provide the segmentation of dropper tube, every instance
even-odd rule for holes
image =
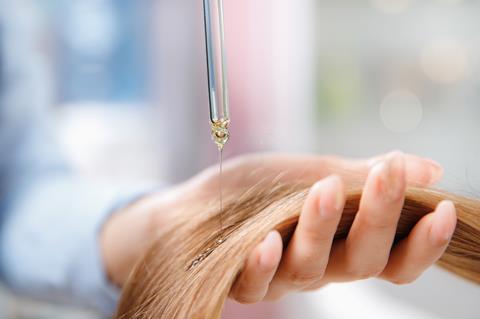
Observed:
[[[205,37],[206,41],[208,80],[208,86],[210,110],[210,117],[212,129],[212,138],[221,151],[230,137],[228,127],[230,123],[227,73],[226,56],[224,40],[223,0],[204,0]]]

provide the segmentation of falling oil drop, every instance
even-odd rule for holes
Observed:
[[[223,189],[222,185],[223,179],[223,151],[225,144],[229,141],[230,135],[228,128],[229,122],[227,119],[222,121],[218,121],[212,122],[212,138],[218,148],[219,152],[219,188],[220,210],[220,223],[221,231],[223,231]]]

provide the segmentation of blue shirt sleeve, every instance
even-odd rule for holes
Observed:
[[[118,291],[109,283],[104,271],[98,238],[102,225],[111,212],[112,203],[122,196],[120,190],[98,183],[87,182],[60,175],[34,181],[16,193],[16,199],[3,226],[1,236],[0,255],[2,274],[5,283],[17,293],[45,300],[78,305],[100,310],[104,315],[111,315],[115,307]]]
[[[99,234],[105,222],[118,206],[149,188],[145,185],[128,186],[93,180],[86,180],[76,175],[63,160],[44,126],[31,122],[26,131],[18,141],[18,146],[14,148],[7,171],[4,175],[8,191],[0,202],[1,206],[2,226],[0,230],[0,277],[11,289],[20,294],[44,300],[71,304],[99,310],[106,316],[111,315],[115,308],[119,290],[112,286],[106,277],[100,251]]]
[[[0,86],[0,280],[17,293],[49,301],[67,303],[97,309],[107,316],[111,315],[116,303],[118,290],[109,283],[104,271],[98,236],[106,220],[114,211],[118,204],[145,189],[150,189],[151,185],[126,186],[93,180],[87,180],[77,175],[69,166],[55,140],[55,135],[50,131],[54,124],[50,116],[52,103],[44,89],[48,77],[43,64],[33,64],[42,60],[31,41],[37,33],[37,25],[29,25],[30,19],[21,19],[22,6],[16,8],[18,1],[0,1],[1,7],[18,10],[0,10],[1,81]]]

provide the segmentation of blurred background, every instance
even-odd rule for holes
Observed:
[[[365,157],[395,149],[430,157],[445,165],[446,175],[441,187],[474,197],[480,194],[480,36],[480,2],[472,0],[224,0],[230,88],[232,138],[225,151],[226,157],[254,151],[275,151],[329,153],[355,157]],[[216,148],[210,140],[202,8],[201,0],[42,0],[0,0],[0,63],[2,99],[13,110],[26,106],[43,112],[50,118],[63,152],[79,174],[126,183],[152,181],[172,184],[184,180],[217,160]],[[252,308],[258,318],[480,318],[479,288],[434,268],[412,285],[398,287],[375,280],[344,285],[333,285],[315,293],[293,295],[274,307],[262,305],[251,308],[229,305],[226,318],[253,318]],[[17,298],[5,291],[0,294],[0,318],[97,318],[94,314]]]

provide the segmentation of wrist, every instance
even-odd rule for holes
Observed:
[[[143,198],[132,204],[120,209],[116,212],[107,220],[100,233],[100,239],[101,251],[106,274],[109,280],[116,286],[121,287],[136,263],[146,250],[154,235],[161,227],[167,223],[168,217],[167,201],[162,199],[163,196],[158,194],[152,194]]]

